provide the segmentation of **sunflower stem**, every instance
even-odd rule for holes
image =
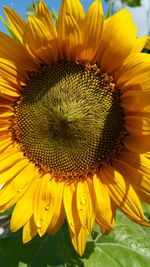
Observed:
[[[109,9],[108,10],[105,18],[107,19],[108,18],[111,16],[113,9],[113,0],[110,1]]]

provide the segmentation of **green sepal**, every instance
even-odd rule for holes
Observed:
[[[1,20],[4,26],[7,30],[9,34],[12,38],[13,39],[17,41],[17,42],[21,42],[20,41],[17,36],[9,25],[3,18],[4,17],[0,16],[0,20]]]

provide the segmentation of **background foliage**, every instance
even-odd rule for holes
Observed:
[[[141,6],[141,0],[120,0],[122,4],[125,4],[131,7],[134,7]],[[106,0],[104,1],[107,2],[114,2],[116,1]]]
[[[107,236],[102,236],[97,225],[94,226],[93,232],[91,237],[89,237],[84,255],[81,257],[75,252],[72,246],[68,232],[67,223],[64,224],[59,232],[54,236],[45,235],[43,238],[35,237],[32,241],[27,244],[23,245],[20,231],[16,233],[10,233],[7,229],[0,237],[0,267],[55,267],[53,266],[62,267],[150,267],[150,228],[142,227],[130,221],[122,214],[118,211],[116,226],[115,230]],[[145,212],[147,216],[150,216],[150,211],[148,206],[145,206]]]

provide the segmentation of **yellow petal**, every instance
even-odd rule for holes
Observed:
[[[7,99],[13,102],[14,103],[16,99],[21,95],[13,91],[9,90],[5,88],[1,89],[0,87],[0,97],[3,98]]]
[[[9,153],[7,156],[7,154],[2,157],[0,154],[0,173],[6,170],[10,167],[12,166],[21,160],[25,158],[24,157],[23,152],[16,151],[12,151],[12,153]]]
[[[34,205],[33,209],[34,215],[34,220],[38,229],[38,233],[39,233],[41,237],[46,231],[50,221],[50,215],[52,208],[53,210],[53,205],[54,199],[52,194],[55,194],[52,192],[51,181],[51,177],[49,173],[40,178],[39,181],[38,186],[37,186],[34,198]]]
[[[142,154],[150,151],[150,136],[137,136],[133,134],[131,134],[125,138],[124,143],[126,147],[127,148],[132,151],[136,153],[140,153]]]
[[[127,110],[129,111],[136,112],[145,112],[149,113],[150,109],[150,67],[149,69],[150,60],[149,62],[150,57],[148,57],[147,60],[138,65],[133,68],[129,69],[124,76],[124,78],[122,75],[122,83],[125,78],[127,74],[130,79],[130,76],[134,77],[132,78],[126,82],[123,86],[121,97],[122,101],[122,107]]]
[[[10,166],[2,171],[0,174],[0,184],[4,184],[5,183],[13,178],[14,178],[28,165],[29,161],[28,159],[20,159],[20,161],[15,163],[15,164]],[[1,191],[0,194],[1,196]]]
[[[94,189],[96,196],[97,203],[97,207],[96,222],[100,225],[103,230],[103,232],[107,233],[113,229],[115,221],[115,210],[112,204],[112,202],[104,184],[102,182],[100,178],[96,175],[94,175],[93,180]]]
[[[0,131],[0,138],[6,138],[10,137],[10,132],[7,130],[3,132]]]
[[[116,84],[119,86],[121,86],[125,84],[134,84],[133,81],[137,81],[137,84],[141,82],[140,78],[138,78],[142,75],[147,75],[147,77],[144,77],[148,79],[150,75],[150,67],[149,69],[150,61],[150,55],[142,53],[134,53],[136,54],[131,54],[123,63],[121,67],[116,71],[115,76]]]
[[[100,229],[104,236],[105,235],[106,235],[110,233],[114,228],[115,224],[116,210],[116,206],[111,198],[111,202],[112,218],[112,224],[108,224],[110,223],[104,220],[99,209],[97,212],[96,218],[96,222],[100,227]]]
[[[54,199],[53,212],[51,212],[51,216],[50,214],[51,220],[50,219],[48,227],[47,231],[51,234],[54,234],[59,230],[61,226],[64,221],[65,217],[66,217],[63,204],[63,195],[64,183],[59,181],[57,183],[54,179],[53,184],[54,184],[52,188],[55,192],[53,193]],[[47,208],[49,208],[48,206]]]
[[[11,137],[7,138],[6,138],[2,140],[0,140],[0,153],[1,153],[7,149],[7,148],[11,146],[13,142]]]
[[[12,199],[15,195],[20,194],[23,189],[24,191],[24,187],[28,187],[33,178],[34,174],[34,166],[31,162],[30,164],[24,166],[24,168],[20,169],[22,170],[18,169],[18,172],[15,177],[7,182],[0,191],[0,201],[1,205],[3,205]],[[22,166],[18,166],[19,169]]]
[[[63,20],[65,15],[67,14],[75,19],[75,20],[80,27],[82,23],[85,15],[84,12],[83,8],[79,0],[63,0],[61,6],[58,21],[58,31],[59,37],[60,39],[64,39],[65,37],[63,30],[65,31],[65,21]]]
[[[150,50],[150,36],[148,36],[146,43],[144,48]]]
[[[10,25],[10,26],[20,41],[22,42],[22,37],[25,29],[26,23],[13,9],[6,7],[4,7],[4,11],[8,21]]]
[[[14,97],[10,96],[8,91],[6,89],[4,94],[4,92],[3,89],[0,93],[0,97],[1,99],[5,99],[11,101],[13,105],[14,103],[17,99],[17,97]]]
[[[2,110],[6,109],[8,110],[12,110],[14,109],[10,106],[12,105],[12,100],[7,99],[5,98],[1,98],[0,101],[0,109]]]
[[[0,106],[0,119],[5,119],[9,120],[9,118],[13,117],[14,113],[8,109],[3,107],[2,109]]]
[[[5,90],[6,89],[12,92],[13,95],[14,91],[16,93],[21,93],[19,92],[23,90],[22,89],[21,86],[17,84],[17,85],[12,84],[9,82],[7,82],[5,78],[0,77],[0,86],[1,90]],[[9,109],[13,110],[13,109],[11,106]]]
[[[24,70],[19,67],[21,66],[17,64],[12,61],[2,58],[0,60],[0,70],[2,77],[4,77],[5,80],[13,84],[13,83],[15,84],[24,85],[28,78],[28,74]]]
[[[40,61],[48,64],[57,60],[58,54],[58,52],[56,44],[56,40],[55,40],[50,32],[45,26],[42,21],[35,17],[29,17],[28,19],[28,23],[25,30],[23,40],[24,38],[24,43],[26,47],[31,53],[32,55],[36,57],[36,59]]]
[[[76,194],[77,208],[79,216],[81,223],[82,226],[86,228],[91,234],[93,226],[95,220],[96,206],[95,200],[94,197],[93,184],[92,184],[89,179],[89,183],[88,184],[86,179],[85,181],[80,181],[77,183]]]
[[[7,156],[10,156],[8,155],[18,151],[18,147],[16,145],[12,140],[12,139],[11,135],[6,136],[4,135],[3,137],[3,134],[0,138],[0,158],[1,160]],[[0,172],[0,184],[1,182],[1,170]]]
[[[9,127],[10,127],[11,122],[8,120],[4,118],[0,120],[0,123],[1,127],[6,127],[4,126]],[[1,128],[0,127],[0,129],[1,129]]]
[[[45,26],[50,32],[53,37],[53,38],[57,38],[57,33],[56,28],[53,21],[51,14],[51,13],[48,7],[44,2],[44,1],[41,0],[38,5],[36,12],[36,17],[41,21],[42,21]]]
[[[9,131],[9,125],[5,126],[1,125],[0,132],[0,137],[2,135],[3,136],[6,132],[8,135]]]
[[[16,231],[22,227],[22,226],[26,224],[31,217],[33,213],[33,198],[34,194],[36,191],[37,186],[38,182],[38,179],[35,179],[32,184],[31,183],[28,189],[20,199],[17,203],[14,210],[13,211],[11,219],[10,226],[11,231],[15,232]]]
[[[24,226],[23,229],[23,243],[27,243],[28,242],[37,234],[37,230],[36,226],[34,222],[33,215],[27,222]]]
[[[0,57],[2,57],[13,61],[20,65],[21,68],[24,68],[24,70],[33,71],[37,70],[37,66],[35,61],[33,57],[27,52],[24,46],[20,43],[18,43],[14,40],[5,34],[1,32],[0,33]]]
[[[85,227],[81,227],[78,233],[74,234],[69,228],[70,232],[71,240],[74,247],[78,254],[81,256],[83,255],[85,249],[87,238],[89,234],[89,233]]]
[[[65,211],[68,223],[70,228],[73,233],[78,233],[78,232],[81,227],[81,223],[79,217],[75,195],[75,190],[76,186],[72,183],[66,183],[64,187],[63,200]]]
[[[134,47],[131,52],[132,53],[137,53],[141,52],[144,48],[148,38],[147,36],[143,36],[145,37],[141,37],[136,39],[136,43]]]
[[[78,56],[77,55],[81,48],[81,36],[80,29],[74,18],[66,14],[65,21],[66,25],[65,29],[66,31],[65,40],[61,42],[62,44],[61,53],[62,51],[62,56],[63,56],[69,60],[74,60],[77,58],[78,60]]]
[[[146,152],[148,153],[143,154],[146,158],[150,159],[150,152]]]
[[[126,115],[124,119],[125,125],[125,129],[126,127],[127,131],[137,135],[149,135],[150,137],[150,117],[134,116],[130,114],[131,115]]]
[[[56,217],[55,219],[55,215],[54,213],[51,221],[47,229],[47,232],[51,235],[55,235],[60,229],[65,220],[66,217],[64,209],[63,203],[60,204],[62,204],[59,212],[59,216],[58,217],[58,212]]]
[[[20,96],[19,90],[19,86],[16,87],[11,85],[11,84],[1,77],[0,78],[0,96],[3,98],[5,98],[9,100],[14,102],[15,100],[16,102],[16,98]]]
[[[111,197],[119,208],[125,213],[127,217],[139,224],[148,225],[148,223],[145,218],[144,215],[140,200],[139,199],[135,191],[129,182],[124,179],[121,174],[112,168],[107,166],[107,168],[102,169],[101,174],[102,179],[103,183],[105,183],[107,189]]]
[[[122,102],[121,101],[121,106],[128,111],[139,112],[148,112],[149,114],[150,108],[150,93],[146,94],[143,93],[142,90],[138,90],[138,84],[137,87],[137,91],[136,91],[134,86],[132,91],[131,89],[128,93],[122,94],[121,98]]]
[[[26,189],[25,187],[22,191],[9,201],[3,205],[0,206],[0,212],[3,212],[14,206],[24,194],[26,190]]]
[[[82,6],[79,0],[74,0],[68,1],[70,0],[63,0],[62,3],[60,10],[57,27],[58,29],[58,34],[60,49],[60,54],[68,59],[75,59],[79,49],[80,49],[81,43],[81,33],[80,28],[82,24],[84,17],[84,11]]]
[[[139,157],[138,162],[134,162],[137,160],[138,156],[134,156],[137,155],[131,152],[127,151],[125,154],[124,152],[120,160],[116,160],[115,163],[114,161],[115,167],[125,178],[133,187],[136,191],[140,198],[144,201],[150,203],[150,174],[144,173],[143,170],[143,165],[144,167],[146,157]],[[126,154],[130,156],[128,157],[127,159]],[[149,164],[149,160],[147,158],[147,160]],[[136,167],[138,165],[140,166],[138,166],[136,170]],[[132,155],[132,159],[131,157]]]
[[[100,46],[100,43],[102,36],[103,23],[104,17],[102,5],[100,0],[95,0],[90,7],[88,11],[84,20],[82,28],[83,42],[83,49],[79,57],[79,59],[83,60],[92,61]]]
[[[140,99],[148,98],[149,101],[150,93],[150,88],[149,84],[150,82],[150,78],[147,78],[147,72],[144,76],[144,74],[139,76],[136,77],[138,78],[133,79],[126,83],[122,89],[121,95],[121,99],[123,100],[131,97],[131,100],[133,97],[137,98],[138,102],[140,102],[139,99],[142,98]],[[133,107],[133,109],[135,112],[139,112],[139,110],[135,110],[138,108]],[[139,107],[141,106],[142,108],[142,104],[139,103],[138,105]],[[140,110],[140,112],[144,112],[144,110]],[[148,104],[147,106],[149,106]],[[142,80],[143,79],[145,80]]]
[[[126,152],[126,150],[122,152],[120,156],[121,160],[125,161],[126,162],[130,165],[134,167],[136,171],[138,171],[144,175],[150,175],[150,160],[145,156],[147,155],[141,154],[137,154],[132,152],[128,150]],[[135,178],[136,180],[136,177]]]
[[[56,182],[54,178],[51,178],[51,175],[48,173],[40,178],[39,184],[36,190],[36,192],[34,198],[34,219],[37,226],[39,235],[42,236],[46,231],[48,227],[49,226],[49,230],[50,232],[50,227],[52,228],[56,226],[58,220],[60,215],[60,209],[62,205],[63,185],[63,183],[59,181],[60,182]]]
[[[103,34],[99,52],[98,51],[97,59],[103,70],[107,72],[112,72],[118,68],[131,52],[134,47],[136,43],[136,35],[137,31],[135,25],[133,24],[131,15],[129,11],[125,10],[121,10],[105,21]]]

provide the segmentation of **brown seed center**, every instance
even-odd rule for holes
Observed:
[[[79,173],[90,168],[94,163],[104,161],[112,152],[115,147],[116,140],[122,128],[123,122],[123,113],[120,104],[120,91],[116,89],[112,81],[112,77],[103,73],[95,66],[89,66],[76,62],[60,61],[52,65],[44,67],[40,73],[32,78],[25,87],[21,96],[15,107],[16,111],[16,129],[15,136],[17,140],[24,149],[27,156],[41,168],[47,171],[63,172],[70,173]]]

